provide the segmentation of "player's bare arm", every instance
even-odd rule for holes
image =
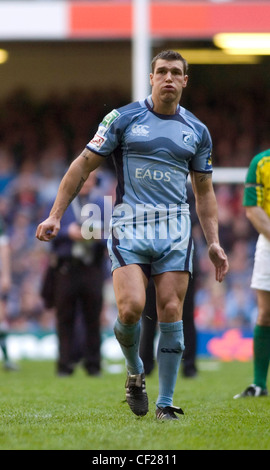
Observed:
[[[87,179],[91,171],[95,170],[99,166],[102,161],[102,157],[101,157],[87,149],[84,150],[71,164],[68,170],[64,176],[59,186],[58,192],[48,218],[37,227],[36,236],[40,241],[49,241],[56,236],[60,228],[61,219],[68,206],[80,191],[84,183]]]
[[[196,209],[197,214],[206,240],[208,247],[209,256],[215,267],[216,273],[216,280],[222,282],[228,270],[229,266],[227,257],[222,247],[220,246],[218,232],[218,211],[216,199],[212,183],[212,174],[191,172],[190,176],[195,197]]]
[[[2,294],[5,294],[10,290],[11,286],[11,262],[10,260],[11,256],[10,251],[10,247],[9,243],[5,243],[0,245],[0,251],[1,267],[0,282],[0,286]]]
[[[262,207],[256,206],[246,206],[246,215],[249,220],[257,231],[258,233],[264,235],[269,241],[270,239],[270,219],[269,217]]]

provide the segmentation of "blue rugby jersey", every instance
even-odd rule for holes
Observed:
[[[211,160],[212,144],[210,133],[205,125],[190,112],[178,104],[175,115],[165,115],[154,112],[151,94],[146,100],[132,103],[110,112],[100,124],[94,137],[87,145],[88,149],[104,157],[113,155],[115,163],[118,181],[116,197],[116,206],[125,204],[132,208],[134,214],[139,205],[158,206],[166,212],[170,205],[177,205],[177,211],[188,213],[186,182],[189,171],[191,170],[203,173],[212,173],[212,164]],[[128,219],[128,211],[126,211],[126,219]]]

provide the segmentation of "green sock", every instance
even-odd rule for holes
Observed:
[[[254,331],[254,384],[266,390],[267,386],[266,383],[270,357],[270,327],[256,325]]]

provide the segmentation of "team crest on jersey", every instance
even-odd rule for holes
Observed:
[[[182,138],[183,142],[187,145],[192,146],[194,145],[194,136],[193,132],[183,131],[182,132]]]

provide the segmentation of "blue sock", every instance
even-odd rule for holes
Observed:
[[[114,328],[114,332],[117,339],[119,343],[123,353],[126,360],[126,364],[129,375],[140,374],[144,372],[144,368],[143,363],[139,355],[140,329],[141,331],[141,320],[133,325],[126,325],[120,322],[119,318],[117,318]]]
[[[157,352],[157,359],[159,371],[159,394],[157,400],[156,405],[161,407],[172,406],[173,402],[173,395],[184,348],[183,321],[177,321],[179,322],[167,323],[159,323],[160,329],[160,335]]]

